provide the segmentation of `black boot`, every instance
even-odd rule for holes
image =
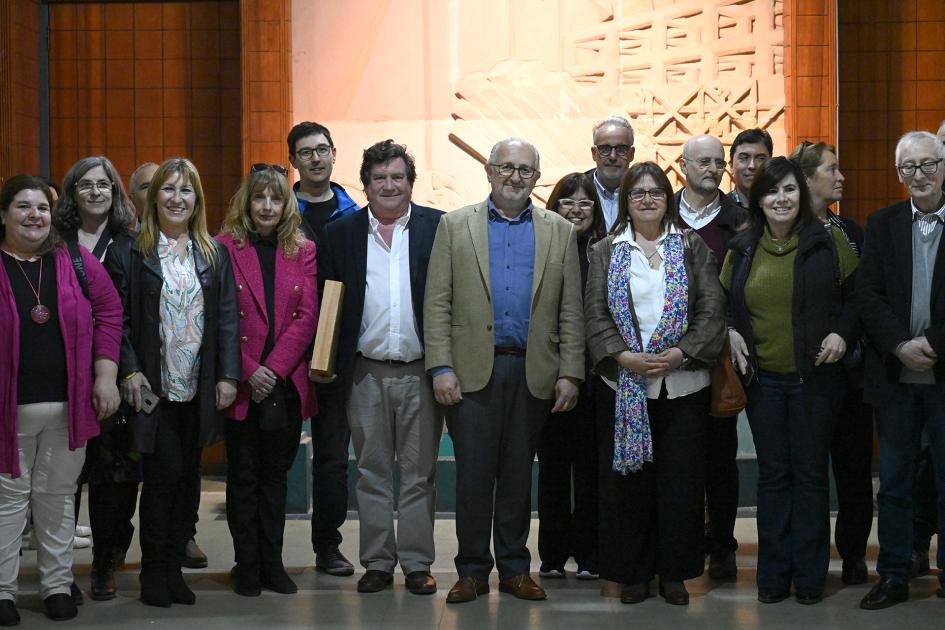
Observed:
[[[113,554],[110,551],[94,554],[90,577],[91,587],[91,599],[98,601],[107,601],[115,598],[117,589],[114,575]]]
[[[167,572],[166,577],[168,589],[170,593],[172,601],[177,604],[192,605],[196,603],[196,597],[185,581],[179,564],[172,563]]]
[[[277,593],[286,594],[292,594],[297,593],[298,588],[294,581],[290,578],[281,562],[276,563],[269,563],[264,565],[260,575],[260,581],[262,586]]]
[[[141,589],[141,601],[149,606],[164,607],[171,607],[173,600],[168,585],[166,570],[163,566],[154,566],[149,564],[143,565],[139,578]]]

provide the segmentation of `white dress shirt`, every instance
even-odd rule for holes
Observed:
[[[699,209],[692,208],[687,201],[684,190],[680,195],[679,212],[680,216],[686,224],[694,230],[698,230],[712,222],[719,213],[722,206],[721,193],[717,193],[715,199],[709,204],[703,208]]]
[[[619,188],[612,192],[607,190],[598,179],[596,169],[593,177],[601,204],[601,208],[604,216],[606,230],[609,231],[616,221],[618,212],[619,198]]]
[[[662,262],[656,269],[651,267],[642,249],[635,241],[631,230],[629,228],[614,238],[613,245],[623,242],[631,244],[630,289],[641,338],[645,348],[657,327],[663,312],[666,286]],[[707,369],[693,370],[677,369],[665,377],[668,398],[676,398],[697,392],[710,384],[710,373]],[[647,398],[654,399],[659,397],[664,377],[647,378]],[[672,227],[659,238],[657,249],[661,258],[665,261],[664,242],[668,234],[679,233],[678,229]],[[688,312],[692,313],[691,303]]]
[[[366,358],[378,360],[414,361],[423,357],[423,349],[418,333],[412,300],[409,259],[409,236],[408,223],[411,210],[409,206],[407,212],[395,222],[390,248],[378,230],[380,223],[368,207],[369,230],[368,234],[365,297],[357,349]]]

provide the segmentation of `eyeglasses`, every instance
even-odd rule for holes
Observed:
[[[617,145],[602,144],[596,145],[596,149],[599,155],[604,156],[608,156],[615,151],[618,157],[626,157],[630,152],[633,146],[624,144]]]
[[[94,182],[84,180],[76,183],[75,188],[77,192],[83,195],[88,195],[92,193],[93,189],[103,193],[111,194],[114,184],[110,181],[106,180],[102,180]]]
[[[517,167],[507,163],[501,165],[489,164],[503,177],[510,177],[517,171],[522,180],[529,180],[537,174],[537,169],[527,166],[519,166]]]
[[[666,198],[666,194],[664,190],[660,189],[651,189],[647,190],[641,189],[633,189],[629,191],[628,196],[631,201],[641,202],[648,194],[652,200],[659,201]]]
[[[576,206],[577,207],[584,211],[591,211],[595,209],[595,204],[593,200],[582,200],[578,201],[568,198],[562,198],[558,200],[557,206],[559,209],[570,210]]]
[[[321,159],[329,156],[332,150],[330,145],[323,144],[312,148],[303,148],[295,153],[296,156],[304,160],[308,160],[312,159],[313,155],[317,154]]]
[[[695,163],[699,169],[705,171],[714,165],[719,170],[723,170],[726,166],[727,162],[721,159],[703,158],[696,160],[682,158],[686,161]]]
[[[917,170],[921,170],[922,174],[930,175],[934,174],[938,169],[938,165],[943,162],[943,159],[929,161],[923,162],[917,165],[913,164],[906,164],[897,166],[898,172],[904,177],[910,177],[914,176]]]
[[[284,176],[287,176],[288,170],[284,166],[277,164],[255,163],[250,166],[250,173],[254,173],[264,171],[270,169],[274,170]]]

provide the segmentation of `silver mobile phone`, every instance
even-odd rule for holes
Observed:
[[[142,401],[142,410],[147,414],[152,413],[159,403],[159,397],[149,390],[142,387],[141,393]]]

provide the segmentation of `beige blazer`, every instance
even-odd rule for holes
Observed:
[[[488,200],[447,213],[439,222],[428,270],[424,307],[424,336],[426,369],[448,365],[456,372],[462,392],[474,392],[483,389],[491,378],[494,362],[494,324],[487,224]],[[562,376],[584,381],[584,330],[580,270],[574,226],[552,212],[533,205],[535,257],[526,353],[526,378],[530,393],[540,399],[553,399],[555,382]]]

